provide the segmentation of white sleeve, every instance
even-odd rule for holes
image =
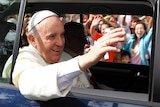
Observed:
[[[58,86],[61,91],[65,89],[69,86],[72,85],[73,79],[75,78],[82,73],[79,68],[78,61],[78,57],[75,58],[68,61],[65,61],[71,65],[66,64],[66,63],[62,65],[65,67],[61,68],[63,67],[59,68],[62,70],[59,70],[58,75]],[[63,69],[64,68],[66,69]]]
[[[35,68],[25,70],[20,74],[18,84],[19,89],[22,94],[27,98],[34,100],[40,100],[44,101],[55,98],[59,97],[63,97],[67,95],[67,94],[70,90],[72,85],[73,79],[83,72],[79,70],[78,59],[80,57],[76,57],[72,59],[65,62],[64,62],[53,64],[47,66],[33,67]],[[19,61],[19,63],[17,62],[18,67],[15,68],[15,70],[22,66],[22,62]],[[33,63],[29,62],[25,64],[27,67],[32,66]],[[23,65],[24,67],[24,62]]]

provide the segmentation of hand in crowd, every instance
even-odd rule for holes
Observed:
[[[101,20],[104,20],[102,16],[98,15],[95,15],[92,21],[92,26],[94,26],[98,25]]]

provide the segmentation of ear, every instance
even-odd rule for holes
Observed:
[[[33,47],[36,47],[35,37],[31,34],[28,34],[27,37],[30,44],[32,44]]]

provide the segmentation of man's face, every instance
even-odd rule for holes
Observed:
[[[60,58],[63,51],[65,42],[64,35],[64,26],[63,24],[58,17],[52,16],[53,17],[49,17],[45,19],[41,22],[39,23],[38,28],[38,32],[37,30],[38,36],[39,37],[35,38],[35,45],[34,47],[39,51],[41,55],[47,63],[54,63],[58,62]]]

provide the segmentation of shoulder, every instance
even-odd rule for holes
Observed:
[[[70,54],[64,51],[63,52],[62,54],[59,62],[65,61],[71,59],[72,57]]]

